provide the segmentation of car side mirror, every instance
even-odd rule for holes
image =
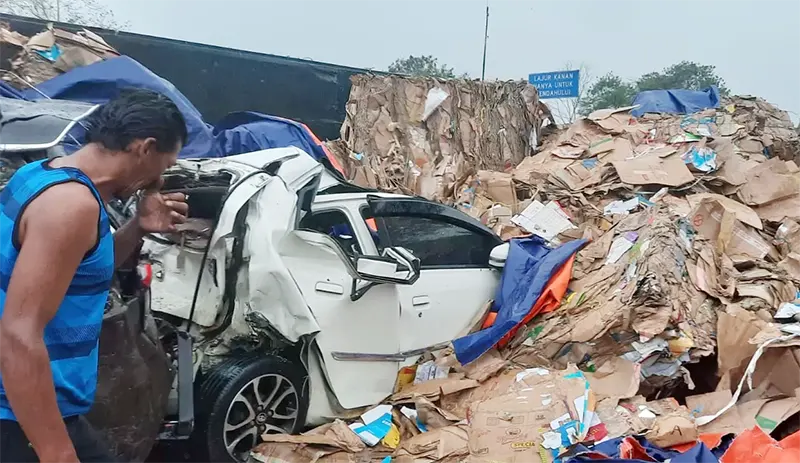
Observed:
[[[507,242],[494,247],[490,253],[489,260],[489,266],[490,266],[501,271],[504,267],[508,256],[510,246]]]
[[[420,275],[420,260],[408,250],[400,247],[385,248],[381,256],[366,256],[360,255],[355,258],[355,265],[358,278],[362,280],[377,283],[393,283],[397,284],[410,285],[416,282]]]

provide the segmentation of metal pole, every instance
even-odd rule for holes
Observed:
[[[487,0],[486,8],[485,27],[485,32],[483,52],[483,61],[482,66],[481,81],[485,80],[486,60],[487,49],[488,37],[489,13],[489,0]]]
[[[56,0],[56,21],[59,22],[60,22],[60,0]]]

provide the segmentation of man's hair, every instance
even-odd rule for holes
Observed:
[[[168,152],[174,150],[178,143],[185,145],[187,137],[186,123],[180,111],[173,101],[161,94],[150,90],[140,89],[123,89],[118,96],[94,111],[87,119],[87,129],[86,140],[90,143],[98,143],[107,149],[115,151],[124,151],[135,139],[145,139],[151,137],[156,140],[156,147],[159,152]]]

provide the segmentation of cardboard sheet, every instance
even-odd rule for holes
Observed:
[[[622,181],[634,185],[645,185],[652,184],[677,187],[693,181],[694,177],[679,156],[673,155],[665,157],[650,154],[635,159],[620,161],[616,161],[612,163]]]
[[[449,377],[451,378],[435,379],[417,384],[413,384],[404,388],[399,392],[390,397],[390,402],[395,404],[406,403],[412,403],[415,396],[419,395],[434,401],[445,395],[452,394],[468,389],[478,387],[479,383],[475,380]]]
[[[707,239],[715,243],[721,240],[725,253],[730,256],[745,256],[758,259],[762,259],[769,254],[777,257],[777,252],[772,245],[765,240],[753,229],[748,227],[735,218],[735,213],[727,212],[725,207],[713,198],[704,198],[695,208],[692,214],[691,222],[696,231]],[[733,221],[728,221],[723,228],[723,222],[726,211]]]
[[[551,421],[569,412],[564,401],[558,400],[544,403],[542,397],[545,392],[532,388],[486,400],[475,405],[470,418],[469,439],[470,461],[487,463],[501,461],[511,463],[529,463],[540,462],[539,445],[542,440],[540,429],[549,429]]]
[[[639,388],[641,375],[641,365],[637,363],[632,362],[620,357],[614,357],[613,359],[601,365],[596,372],[584,374],[589,382],[592,390],[599,400],[606,398],[610,398],[623,399],[633,397],[637,394]]]
[[[721,195],[710,193],[701,193],[690,195],[686,198],[692,208],[696,208],[702,200],[711,200],[715,201],[724,207],[728,211],[734,214],[735,218],[743,223],[760,230],[764,227],[758,213],[751,208],[737,201]]]
[[[697,441],[699,434],[693,419],[682,414],[676,413],[657,417],[653,426],[644,436],[650,442],[663,448]]]
[[[797,174],[797,167],[792,161],[784,161],[777,158],[773,158],[754,167],[747,172],[747,182],[742,185],[738,194],[742,201],[749,205],[762,205],[795,195],[800,191],[800,178]]]
[[[686,397],[686,404],[693,416],[696,417],[707,415],[713,415],[722,409],[730,402],[732,395],[730,390],[723,390],[704,394]],[[727,434],[731,433],[738,434],[747,428],[743,423],[742,417],[740,416],[738,407],[732,407],[718,418],[710,423],[698,428],[700,434],[713,433]]]
[[[392,461],[398,463],[415,463],[429,461],[441,461],[447,458],[467,456],[469,452],[467,442],[468,437],[466,425],[459,425],[436,429],[423,433],[401,442]]]

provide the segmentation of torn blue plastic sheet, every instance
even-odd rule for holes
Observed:
[[[54,63],[61,55],[61,50],[55,43],[50,49],[46,50],[34,50],[38,55]]]
[[[35,89],[29,89],[22,92],[23,96],[30,101],[51,98],[102,104],[117,96],[123,88],[142,88],[152,90],[168,97],[178,106],[186,122],[188,133],[188,140],[179,157],[208,157],[212,149],[212,128],[204,122],[199,112],[186,97],[169,82],[158,76],[136,61],[126,56],[122,56],[76,68],[39,84]],[[83,140],[86,132],[78,123],[70,134],[78,140]]]
[[[215,148],[210,157],[216,157],[229,156],[273,148],[280,148],[293,146],[301,149],[319,161],[326,157],[326,152],[311,131],[304,124],[284,118],[246,111],[231,113],[215,124],[213,130]]]
[[[560,459],[561,463],[603,462],[610,463],[639,463],[654,462],[687,463],[718,463],[720,458],[730,445],[733,439],[733,434],[723,438],[719,446],[710,450],[706,445],[700,442],[688,450],[682,453],[676,450],[664,449],[649,442],[641,436],[611,439],[588,448],[582,445],[575,446],[568,452],[570,456],[564,456]],[[625,439],[640,447],[637,458],[620,458],[620,448]],[[599,454],[606,458],[598,458]]]
[[[0,82],[0,96],[23,99],[33,101],[44,98],[51,98],[102,104],[117,96],[123,88],[139,88],[152,90],[168,97],[177,105],[186,122],[189,139],[179,154],[181,158],[223,157],[266,149],[294,146],[301,149],[319,161],[328,155],[318,139],[304,124],[284,118],[251,112],[238,112],[229,114],[213,127],[205,122],[196,107],[171,83],[155,74],[139,63],[126,56],[122,56],[80,67],[41,83],[36,88],[20,92]],[[70,135],[81,143],[85,138],[85,131],[81,125],[76,125]],[[68,144],[65,148],[69,154],[80,147]]]
[[[701,91],[681,89],[659,90],[651,90],[640,92],[634,99],[632,105],[638,106],[630,112],[635,117],[639,117],[646,113],[691,114],[709,108],[718,108],[720,104],[720,95],[717,87],[713,86]]]
[[[20,91],[13,87],[3,81],[0,81],[0,97],[16,99],[23,100],[27,100]]]
[[[716,160],[717,156],[715,151],[708,147],[704,147],[692,146],[687,152],[682,155],[682,159],[685,164],[690,164],[698,170],[702,172],[711,172],[717,170],[717,165]]]
[[[362,427],[358,423],[354,423],[349,426],[367,445],[374,446],[390,432],[392,424],[391,406],[380,405],[360,416],[365,423]]]
[[[587,244],[587,240],[573,240],[554,249],[549,248],[545,240],[537,236],[527,238],[511,240],[508,256],[492,308],[498,315],[490,327],[453,341],[456,357],[463,366],[472,362],[489,350],[524,319],[543,292],[552,276],[576,253]]]

